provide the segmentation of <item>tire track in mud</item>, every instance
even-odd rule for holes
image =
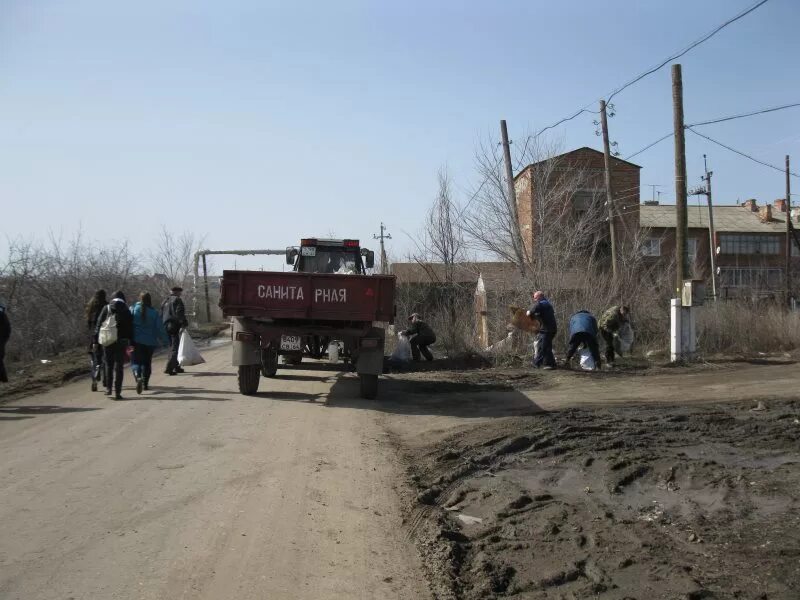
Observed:
[[[409,472],[408,533],[422,553],[428,577],[438,598],[458,599],[489,598],[520,594],[533,598],[587,597],[752,598],[800,598],[800,571],[795,560],[800,553],[800,401],[775,401],[763,412],[751,412],[752,403],[673,407],[631,407],[563,410],[534,416],[500,419],[461,431],[421,450],[404,451]],[[751,564],[756,554],[763,569],[754,573]]]

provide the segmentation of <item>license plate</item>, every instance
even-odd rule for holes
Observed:
[[[302,351],[301,340],[301,336],[285,336],[281,336],[281,341],[280,346],[281,350],[294,351]]]

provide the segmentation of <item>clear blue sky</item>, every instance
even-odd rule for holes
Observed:
[[[511,137],[517,139],[600,97],[754,2],[750,0],[653,0],[557,2],[534,0],[498,2],[322,2],[214,1],[0,0],[0,235],[43,236],[49,229],[69,235],[80,226],[95,239],[128,238],[139,251],[147,248],[162,223],[208,235],[208,247],[282,247],[314,234],[370,239],[383,219],[394,236],[391,249],[398,256],[410,247],[404,232],[416,232],[436,189],[436,170],[447,164],[462,197],[476,185],[472,159],[477,138],[496,133],[501,117],[509,121]],[[795,0],[773,0],[683,57],[686,119],[691,122],[800,100],[800,3]],[[672,129],[669,67],[615,97],[617,115],[609,124],[624,157]],[[703,152],[709,155],[718,203],[751,197],[770,201],[784,194],[784,176],[686,134],[690,185],[700,184]],[[800,108],[704,128],[706,134],[778,165],[791,153],[800,172]],[[649,184],[661,184],[666,200],[674,198],[671,140],[633,159],[642,166],[642,196],[650,198]],[[590,115],[584,115],[553,132],[566,148],[601,145]]]

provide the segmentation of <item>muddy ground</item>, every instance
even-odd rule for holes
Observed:
[[[413,495],[409,497],[407,520],[425,562],[427,574],[438,597],[471,599],[513,596],[518,598],[699,599],[703,598],[800,599],[800,396],[793,399],[791,378],[782,382],[780,398],[772,396],[767,382],[759,396],[746,388],[796,367],[728,365],[701,365],[688,370],[656,369],[653,377],[617,372],[592,381],[577,373],[532,374],[519,369],[405,375],[392,382],[399,392],[412,385],[441,406],[471,406],[495,395],[496,406],[469,416],[500,415],[498,405],[517,395],[533,401],[527,404],[515,401],[508,416],[445,427],[414,433],[412,427],[395,431],[398,447],[405,451]],[[586,399],[593,389],[610,402],[592,405]],[[735,402],[713,402],[716,397],[736,396],[736,389],[743,391]],[[536,396],[556,398],[545,409],[537,405]],[[648,404],[622,397],[624,388],[633,397],[647,397]],[[697,393],[700,404],[683,404],[693,393]]]

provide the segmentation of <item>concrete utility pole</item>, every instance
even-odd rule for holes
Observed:
[[[792,298],[791,287],[791,234],[792,230],[791,217],[791,205],[790,164],[790,156],[786,154],[785,161],[785,174],[786,196],[785,204],[786,210],[786,235],[785,264],[786,296],[788,306],[791,307]]]
[[[707,198],[708,210],[709,232],[709,246],[711,271],[712,297],[716,303],[717,298],[717,285],[716,262],[716,246],[715,242],[716,238],[713,218],[712,197],[712,187],[711,180],[713,173],[708,170],[707,166],[706,155],[703,155],[704,161],[705,176],[703,179],[706,183],[705,194]]]
[[[377,239],[380,240],[380,252],[381,270],[381,274],[387,274],[387,259],[386,255],[385,250],[384,240],[388,239],[392,239],[391,234],[385,233],[386,227],[381,221],[380,228],[380,234],[373,234],[373,239]]]
[[[611,249],[612,275],[615,281],[617,277],[617,254],[615,230],[615,213],[613,203],[611,176],[611,158],[607,119],[607,112],[605,100],[600,100],[601,123],[604,151],[604,168],[606,200],[609,225],[609,233]]]
[[[672,86],[675,153],[675,178],[676,200],[676,286],[679,297],[683,288],[683,281],[687,278],[689,271],[687,246],[688,230],[686,168],[685,155],[685,136],[683,102],[682,72],[680,64],[674,64],[672,68]]]
[[[522,246],[522,242],[519,235],[519,229],[520,225],[518,211],[516,195],[510,151],[510,145],[508,137],[506,121],[501,119],[501,134],[504,156],[505,167],[508,191],[508,196],[509,208],[512,219],[512,242],[520,269],[524,273],[524,255]]]

